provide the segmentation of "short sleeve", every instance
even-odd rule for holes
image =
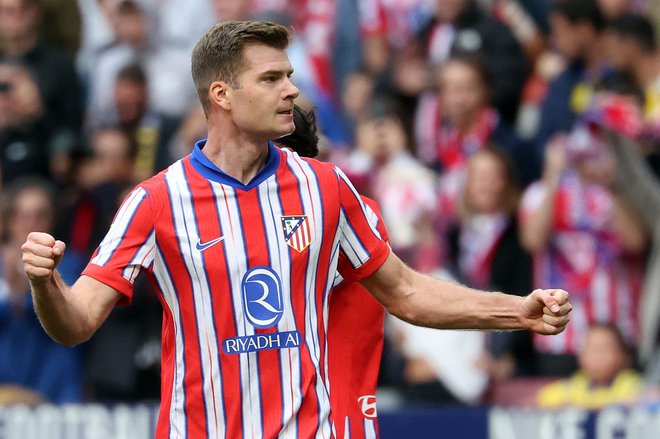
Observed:
[[[147,269],[152,265],[155,252],[155,240],[153,211],[147,191],[141,187],[137,187],[125,198],[117,213],[109,230],[82,274],[89,276],[113,288],[126,297],[119,304],[129,304],[133,293],[133,285],[138,275],[142,269]]]
[[[390,248],[377,229],[378,217],[374,211],[363,203],[359,195],[343,172],[335,167],[339,182],[340,212],[339,232],[340,236],[340,254],[338,270],[342,277],[350,281],[358,281],[373,274],[384,262],[389,254]]]

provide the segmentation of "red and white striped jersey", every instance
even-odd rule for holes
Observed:
[[[363,287],[357,282],[342,281],[331,291],[328,327],[328,356],[331,404],[337,439],[365,439],[378,437],[378,431],[376,401],[376,392],[384,339],[383,327],[385,312],[384,307]],[[373,200],[362,197],[363,202],[373,213],[373,220],[383,240],[388,241],[388,235],[377,205]]]
[[[373,273],[385,261],[390,249],[370,222],[362,202],[345,175],[333,165],[299,157],[296,153],[269,145],[269,157],[265,166],[247,186],[223,173],[202,154],[204,140],[196,145],[193,153],[137,187],[124,200],[109,231],[83,273],[115,288],[130,300],[134,279],[145,270],[158,288],[163,306],[161,405],[156,437],[161,438],[272,438],[333,438],[327,377],[326,340],[328,297],[337,271],[353,282]]]

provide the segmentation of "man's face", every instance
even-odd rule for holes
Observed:
[[[227,97],[230,103],[233,120],[238,129],[252,140],[257,141],[273,140],[293,132],[295,128],[293,117],[294,100],[299,94],[298,88],[294,86],[290,79],[293,70],[285,51],[259,44],[252,44],[245,47],[243,56],[244,67],[237,77],[235,87],[228,86]]]
[[[555,50],[567,59],[573,61],[579,59],[582,55],[582,40],[579,25],[573,24],[565,17],[561,14],[553,13],[550,18],[550,30],[551,42]]]
[[[13,214],[9,221],[8,228],[10,235],[10,239],[15,242],[19,242],[25,239],[30,232],[37,231],[50,231],[53,225],[54,215],[50,201],[46,193],[36,188],[28,188],[21,192],[15,200]]]
[[[135,123],[143,116],[147,108],[148,94],[146,87],[143,85],[130,80],[118,79],[114,88],[114,103],[119,119],[121,123]]]
[[[447,119],[460,128],[465,128],[465,125],[471,123],[476,115],[487,102],[486,92],[478,73],[470,66],[464,63],[450,61],[440,68],[438,77],[440,90],[439,95],[444,115]]]
[[[39,19],[39,11],[37,6],[26,0],[0,0],[0,38],[11,40],[22,39],[36,32],[37,26]]]
[[[632,41],[630,39],[624,38],[614,32],[605,32],[605,42],[603,45],[606,51],[606,55],[609,61],[614,68],[621,72],[629,73],[633,67],[637,59],[641,56],[640,51],[636,44]]]
[[[578,356],[579,363],[582,370],[592,382],[603,385],[609,383],[618,373],[626,368],[628,363],[627,355],[620,345],[612,331],[604,328],[593,328],[588,333],[586,337],[585,344]]]

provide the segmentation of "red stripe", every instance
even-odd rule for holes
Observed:
[[[282,380],[280,368],[275,366],[279,364],[279,350],[265,350],[257,353],[257,363],[259,368],[262,422],[264,437],[275,437],[282,428],[282,410],[283,405],[282,396]],[[272,266],[268,251],[269,245],[265,225],[263,221],[258,190],[254,190],[246,192],[237,191],[239,207],[244,229],[245,245],[248,257],[248,268],[259,266]],[[260,334],[277,332],[277,326],[263,329],[256,328],[255,333]]]
[[[187,270],[181,257],[178,242],[174,239],[168,240],[164,239],[159,242],[165,262],[169,268],[172,280],[179,302],[184,339],[185,352],[184,356],[185,366],[185,372],[183,384],[183,392],[177,391],[177,398],[187,398],[184,410],[187,422],[187,437],[194,437],[206,435],[206,430],[203,401],[196,396],[201,395],[202,389],[201,371],[199,361],[190,361],[190,359],[199,359],[200,352],[199,348],[190,281]],[[169,383],[164,382],[167,377],[163,377],[163,387],[161,391],[161,407],[158,424],[158,437],[166,437],[169,429],[169,415],[171,390],[174,383],[174,375],[167,376]],[[156,222],[157,236],[176,236],[170,203],[167,199],[167,194],[155,192],[149,195],[155,197],[160,196],[163,207]],[[176,359],[174,332],[173,328],[170,337],[163,337],[163,357],[167,359],[163,364],[174,363]],[[193,417],[188,415],[194,413]],[[172,375],[174,370],[172,366]]]
[[[318,427],[318,404],[314,388],[315,374],[315,368],[305,341],[300,350],[300,359],[302,371],[301,391],[303,402],[297,414],[298,430],[298,437],[313,437]],[[306,330],[305,313],[306,301],[305,278],[309,262],[309,252],[299,252],[290,247],[289,254],[291,261],[291,276],[289,280],[291,287],[291,300],[296,321],[296,328],[305,339]],[[281,167],[278,173],[279,193],[282,202],[283,216],[291,216],[304,214],[298,188],[298,182],[294,174],[287,169]]]

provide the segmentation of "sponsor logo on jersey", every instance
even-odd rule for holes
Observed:
[[[311,230],[307,216],[303,215],[298,215],[294,216],[281,216],[282,227],[284,234],[285,242],[296,251],[301,252],[307,248],[311,242]]]
[[[258,267],[254,267],[247,272],[242,281],[243,304],[246,316],[251,325],[258,328],[268,328],[276,325],[281,318],[283,313],[283,303],[281,283],[278,275],[271,268],[262,266]]]
[[[377,416],[376,399],[376,395],[365,395],[358,398],[358,403],[360,404],[363,415],[368,418],[376,418]]]
[[[237,337],[225,339],[222,344],[223,351],[228,354],[233,354],[253,352],[264,350],[275,349],[292,348],[299,347],[302,339],[300,331],[289,331],[287,332],[279,332],[249,336]]]

